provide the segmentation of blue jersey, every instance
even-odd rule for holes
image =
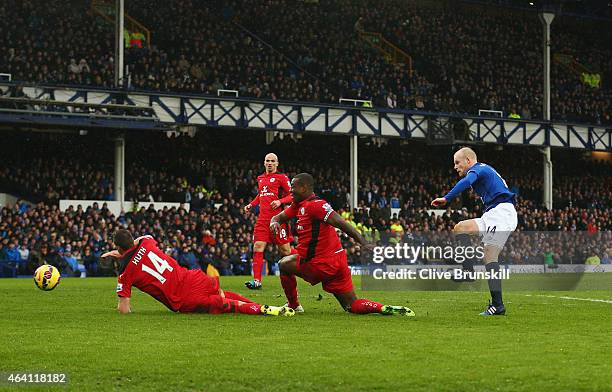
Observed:
[[[483,163],[476,163],[469,169],[464,178],[460,180],[444,198],[449,202],[465,190],[471,186],[474,190],[481,198],[484,204],[485,212],[501,203],[515,203],[515,194],[510,191],[504,179],[499,175],[495,169],[488,165]]]

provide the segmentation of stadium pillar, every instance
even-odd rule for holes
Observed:
[[[553,166],[551,158],[551,151],[550,147],[545,147],[543,150],[544,159],[543,174],[544,181],[543,182],[544,189],[543,192],[543,203],[545,207],[549,210],[553,209],[552,192],[552,186]]]
[[[544,67],[543,90],[543,113],[545,121],[551,121],[550,86],[550,67],[551,63],[550,54],[550,27],[556,15],[550,12],[541,12],[540,19],[544,28],[543,43]],[[553,170],[550,146],[548,146],[543,149],[544,160],[543,158],[543,182],[544,186],[543,193],[543,204],[549,210],[553,208],[552,192]]]
[[[274,137],[275,137],[274,133],[276,132],[272,131],[266,131],[266,144],[269,145],[273,143],[274,141]]]
[[[350,139],[350,203],[351,211],[358,206],[357,200],[358,192],[358,135],[353,135]]]
[[[124,195],[124,189],[125,163],[125,140],[124,136],[120,136],[115,139],[115,164],[114,189],[115,201],[119,201],[123,211]]]
[[[116,87],[120,87],[123,85],[124,71],[124,45],[125,47],[124,38],[124,0],[115,0],[115,43],[114,82]]]

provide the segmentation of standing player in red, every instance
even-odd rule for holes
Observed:
[[[366,242],[359,232],[335,212],[325,200],[319,198],[313,193],[314,183],[313,177],[307,173],[301,173],[294,177],[291,183],[292,204],[282,212],[271,219],[270,230],[277,233],[284,223],[297,216],[298,245],[297,253],[284,257],[280,262],[281,282],[288,301],[288,306],[294,309],[300,307],[298,297],[296,275],[313,285],[321,282],[324,290],[333,294],[346,311],[359,314],[378,313],[385,315],[399,314],[414,317],[414,312],[407,307],[386,305],[366,299],[358,299],[354,291],[351,274],[348,264],[346,252],[343,248],[335,229],[338,228],[365,247]]]
[[[279,162],[277,157],[274,153],[270,153],[265,156],[264,161],[265,173],[257,177],[258,185],[258,195],[248,204],[244,208],[245,212],[249,212],[252,207],[259,205],[260,209],[254,231],[253,240],[254,240],[252,269],[253,271],[253,280],[245,282],[245,286],[250,289],[261,289],[262,272],[264,264],[264,253],[267,243],[277,244],[280,252],[284,256],[291,254],[291,249],[290,244],[293,239],[289,226],[286,223],[281,226],[276,235],[272,235],[269,228],[271,218],[275,215],[282,211],[283,204],[291,203],[290,184],[289,180],[286,175],[277,172]]]
[[[218,279],[205,275],[202,270],[189,270],[180,266],[176,261],[158,248],[157,243],[151,236],[142,236],[135,240],[127,230],[121,229],[114,234],[113,241],[117,249],[103,254],[102,257],[114,257],[119,259],[121,273],[118,278],[117,292],[119,297],[118,310],[123,314],[131,312],[130,306],[131,290],[133,286],[150,295],[173,311],[186,313],[197,312],[214,314],[225,313],[242,313],[252,315],[261,315],[292,316],[296,313],[290,308],[260,305],[238,294],[221,290]]]

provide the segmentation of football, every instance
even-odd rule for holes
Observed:
[[[34,281],[37,287],[42,290],[47,291],[52,290],[59,284],[61,276],[59,270],[55,267],[51,265],[43,265],[36,269],[34,276]]]

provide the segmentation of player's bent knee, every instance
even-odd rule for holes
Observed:
[[[464,233],[469,234],[474,233],[478,233],[479,231],[477,223],[473,220],[469,220],[461,221],[454,226],[453,230],[455,234]]]
[[[352,312],[352,307],[353,303],[357,300],[357,298],[354,292],[353,290],[353,292],[349,292],[340,294],[336,294],[334,293],[335,298],[337,299],[343,309],[348,312]]]
[[[345,311],[351,313],[355,313],[353,310],[353,304],[355,301],[356,300],[351,300],[351,301],[343,303],[341,303],[341,305]]]
[[[282,273],[286,273],[286,269],[287,269],[285,258],[282,258],[278,263],[279,271]]]
[[[212,314],[217,314],[235,312],[235,310],[231,306],[232,301],[218,295],[214,295],[207,298],[203,305],[207,309],[207,313]]]
[[[254,243],[253,250],[255,252],[264,252],[267,243],[262,241],[257,241]]]
[[[286,274],[292,274],[295,272],[297,260],[297,255],[293,254],[283,257],[278,263],[280,272]]]
[[[282,246],[278,248],[282,256],[287,256],[291,255],[291,247],[289,246]]]
[[[457,233],[464,233],[465,231],[465,225],[463,221],[456,224],[455,225],[453,229],[454,232]]]

